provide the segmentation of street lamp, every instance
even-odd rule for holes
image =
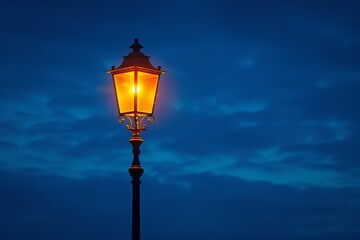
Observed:
[[[122,64],[118,67],[112,66],[112,69],[106,72],[112,75],[119,113],[119,122],[123,122],[126,120],[130,123],[125,127],[133,133],[130,139],[133,149],[133,160],[129,172],[132,178],[132,240],[140,240],[140,179],[144,171],[140,164],[139,156],[140,152],[140,146],[143,141],[140,135],[141,131],[146,130],[145,119],[150,123],[154,122],[153,114],[156,98],[160,75],[164,73],[160,66],[156,68],[149,62],[149,56],[144,55],[140,50],[143,46],[135,39],[133,44],[129,47],[134,51],[124,57]]]

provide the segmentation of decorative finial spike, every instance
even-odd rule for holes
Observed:
[[[139,41],[136,37],[134,40],[134,43],[129,47],[133,49],[133,52],[140,52],[140,49],[144,47],[142,45],[138,43]]]

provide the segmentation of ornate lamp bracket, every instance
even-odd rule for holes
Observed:
[[[138,116],[140,115],[130,116],[128,115],[118,116],[118,122],[122,123],[127,122],[126,126],[127,130],[131,131],[133,136],[140,136],[140,134],[141,132],[146,130],[147,126],[146,123],[153,124],[155,120],[155,118],[151,115],[144,115]],[[145,121],[146,119],[146,122],[143,122]]]

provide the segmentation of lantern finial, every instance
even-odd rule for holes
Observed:
[[[134,40],[134,43],[129,47],[133,49],[133,52],[140,52],[140,49],[144,47],[142,45],[137,42],[139,41],[136,37]]]

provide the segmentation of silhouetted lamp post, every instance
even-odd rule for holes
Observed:
[[[133,44],[130,47],[133,51],[125,57],[122,63],[119,67],[112,66],[112,69],[106,72],[112,74],[119,112],[119,122],[123,122],[127,120],[130,123],[125,127],[133,133],[130,139],[133,149],[133,160],[129,172],[132,177],[132,240],[140,240],[140,179],[144,171],[140,164],[139,156],[140,152],[140,146],[143,141],[140,135],[141,131],[146,130],[145,120],[150,123],[154,122],[153,114],[156,98],[160,75],[164,73],[160,66],[156,68],[150,63],[149,56],[144,55],[140,50],[143,46],[139,44],[138,39],[135,39]]]

